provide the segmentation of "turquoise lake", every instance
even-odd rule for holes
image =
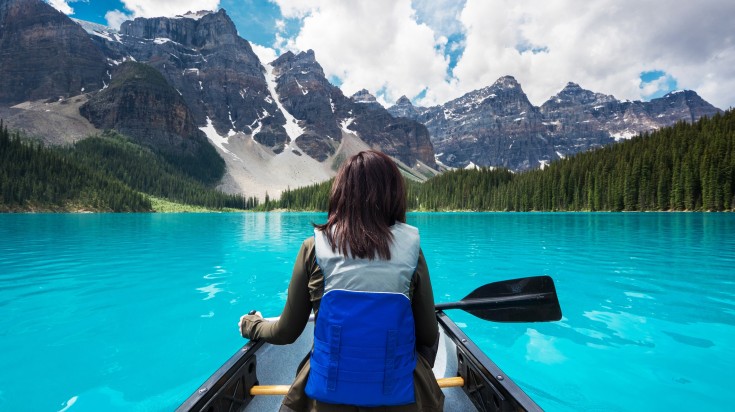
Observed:
[[[311,235],[311,222],[323,223],[326,215],[305,213],[248,213],[234,214],[0,214],[0,411],[172,411],[244,343],[236,326],[241,314],[256,308],[266,316],[278,316],[284,304],[293,261],[303,239]],[[437,302],[457,301],[480,285],[493,281],[546,274],[554,277],[564,317],[555,323],[503,324],[485,322],[457,310],[449,313],[481,348],[543,408],[549,411],[727,410],[735,403],[735,213],[416,213],[408,216],[408,223],[419,227]]]

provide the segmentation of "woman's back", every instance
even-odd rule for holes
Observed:
[[[431,372],[432,349],[438,337],[432,289],[417,229],[405,223],[405,192],[402,176],[391,159],[382,153],[367,151],[358,154],[347,160],[338,173],[332,188],[327,223],[315,226],[314,237],[305,241],[297,257],[285,307],[280,320],[269,323],[250,315],[241,320],[242,336],[280,343],[289,343],[296,339],[303,329],[312,309],[316,315],[314,346],[309,360],[305,362],[284,401],[283,410],[352,410],[356,408],[384,407],[395,411],[442,410],[443,396]]]

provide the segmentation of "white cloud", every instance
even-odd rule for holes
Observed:
[[[121,25],[125,21],[130,20],[134,17],[118,10],[112,10],[105,13],[105,18],[107,22],[108,27],[110,27],[119,30]]]
[[[275,50],[271,48],[265,47],[251,42],[251,46],[254,52],[258,57],[261,62],[264,66],[274,61],[278,57]]]
[[[67,15],[71,15],[74,13],[73,9],[69,6],[68,2],[64,0],[47,0],[48,4],[50,5],[59,11]]]
[[[447,37],[452,34],[458,33],[463,31],[462,23],[459,20],[459,16],[465,5],[465,0],[413,0],[412,3],[419,20],[425,23],[435,31],[438,35]]]
[[[440,38],[425,24],[418,24],[409,0],[380,0],[353,2],[321,0],[308,2],[287,0],[276,0],[286,18],[303,17],[301,29],[294,38],[278,39],[276,46],[298,51],[313,49],[327,76],[336,76],[343,81],[341,88],[348,96],[365,87],[384,102],[393,102],[404,94],[413,97],[429,85],[441,85],[444,81],[448,62],[443,53],[443,45]]]
[[[675,79],[679,87],[697,91],[702,97],[721,108],[735,106],[735,33],[731,29],[735,6],[733,0],[703,0],[699,2],[679,2],[674,6],[666,0],[641,1],[637,0],[562,0],[543,2],[528,0],[467,0],[463,2],[416,0],[339,1],[335,0],[273,0],[281,9],[284,18],[300,18],[303,26],[294,37],[284,39],[281,31],[275,45],[296,51],[313,49],[328,76],[336,76],[343,81],[342,88],[348,95],[364,87],[374,93],[381,91],[384,100],[391,103],[403,94],[413,97],[428,87],[423,104],[442,103],[472,90],[489,85],[503,75],[512,75],[518,79],[533,104],[540,105],[571,81],[596,92],[615,95],[618,99],[641,99],[650,90],[641,88],[640,73],[660,69]],[[465,47],[451,76],[447,76],[449,61],[444,53]],[[446,38],[459,32],[464,41],[447,43]]]
[[[185,13],[189,11],[211,10],[213,11],[219,9],[219,0],[179,0],[175,1],[163,0],[121,0],[126,9],[130,11],[133,17],[154,17],[167,16],[169,17]]]
[[[674,79],[671,75],[666,74],[652,81],[646,83],[642,83],[640,87],[640,92],[642,96],[650,96],[662,91],[668,91],[670,82]]]

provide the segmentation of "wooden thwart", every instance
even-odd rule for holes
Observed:
[[[253,386],[250,391],[250,396],[267,395],[286,395],[291,385],[260,385],[258,386]],[[438,378],[437,382],[441,388],[460,387],[464,385],[464,379],[461,377],[451,377],[447,378]]]

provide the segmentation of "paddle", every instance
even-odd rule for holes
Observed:
[[[451,309],[461,309],[482,319],[497,322],[535,322],[556,321],[561,319],[561,310],[552,278],[548,276],[538,276],[494,282],[487,284],[478,288],[458,302],[440,303],[435,305],[436,309],[440,311]]]

